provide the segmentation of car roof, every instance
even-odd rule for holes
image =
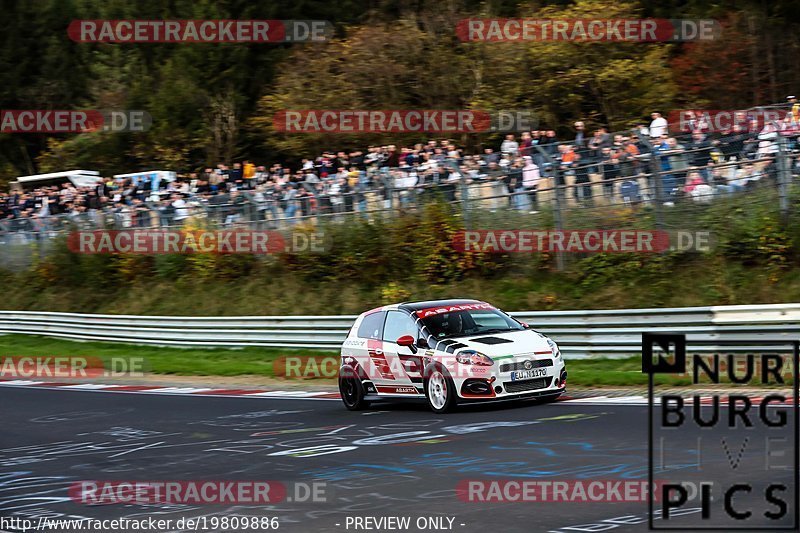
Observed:
[[[405,311],[413,312],[418,310],[427,309],[438,307],[444,307],[469,304],[484,303],[478,300],[470,299],[447,299],[445,300],[436,300],[413,302],[405,302],[398,304],[398,309],[407,310]]]

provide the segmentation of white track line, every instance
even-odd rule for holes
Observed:
[[[23,387],[36,389],[125,394],[144,394],[170,396],[183,395],[195,397],[206,397],[221,398],[225,397],[257,399],[261,398],[282,399],[329,400],[339,401],[338,393],[330,391],[289,391],[283,390],[271,391],[257,390],[249,391],[245,389],[232,394],[228,392],[233,389],[221,389],[182,387],[157,387],[141,389],[125,390],[126,388],[135,386],[86,383],[82,384],[58,384],[39,381],[17,380],[10,381],[0,381],[0,386],[15,387]],[[645,406],[649,403],[646,396],[639,395],[612,397],[602,395],[594,397],[578,398],[572,398],[555,402],[550,405],[571,405],[604,406],[612,405],[625,406]],[[771,403],[770,407],[776,407],[782,405],[792,405],[792,400],[790,396],[784,404]],[[759,405],[764,396],[750,398],[754,405]],[[710,396],[705,396],[701,398],[702,405],[710,405]],[[726,398],[721,398],[720,406],[727,407],[727,402]],[[685,404],[692,404],[691,398],[685,398]]]
[[[59,387],[65,389],[85,389],[100,390],[104,389],[117,387],[116,385],[96,384],[78,384],[74,385],[67,385]]]
[[[201,388],[179,387],[165,387],[163,388],[153,389],[145,392],[157,393],[170,394],[188,394],[203,393],[215,390],[210,388]]]
[[[185,387],[157,387],[141,390],[124,390],[129,385],[81,384],[59,385],[47,385],[48,382],[15,380],[0,382],[0,386],[39,389],[61,391],[74,391],[100,393],[131,394],[144,394],[170,396],[183,395],[194,397],[233,398],[247,398],[256,399],[268,397],[274,399],[297,399],[320,400],[332,400],[339,401],[338,393],[317,391],[251,391],[243,390],[235,394],[226,393],[231,388],[225,389],[193,388]],[[331,398],[332,393],[338,395]],[[214,394],[217,390],[221,394]]]

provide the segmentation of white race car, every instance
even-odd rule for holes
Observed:
[[[342,346],[339,385],[342,400],[349,410],[365,409],[372,400],[399,398],[424,398],[434,412],[445,412],[453,409],[458,403],[533,398],[553,400],[565,392],[567,377],[564,360],[555,342],[489,304],[475,300],[457,299],[394,304],[367,311],[357,318]]]

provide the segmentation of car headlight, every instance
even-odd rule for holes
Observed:
[[[460,352],[456,356],[456,361],[461,364],[465,364],[483,366],[491,366],[495,363],[492,359],[485,355],[476,351],[470,350]]]
[[[557,344],[552,340],[548,338],[547,337],[547,342],[552,352],[553,357],[557,359],[561,357],[561,354]]]

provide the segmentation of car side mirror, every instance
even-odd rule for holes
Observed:
[[[524,329],[530,329],[530,327],[527,323],[523,322],[520,322],[520,323]]]
[[[415,341],[413,336],[409,335],[406,335],[399,337],[396,342],[398,345],[403,346],[411,346],[415,344]]]
[[[397,339],[396,343],[400,346],[405,346],[410,348],[413,354],[417,352],[417,348],[415,345],[415,338],[411,335],[403,335]]]

